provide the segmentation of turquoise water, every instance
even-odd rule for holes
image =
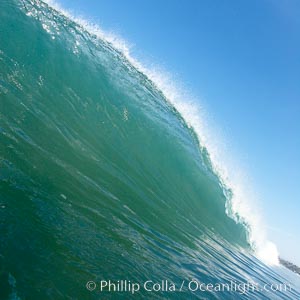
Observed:
[[[0,299],[239,299],[299,299],[300,279],[279,266],[268,266],[256,258],[250,238],[251,228],[242,222],[238,223],[227,213],[232,194],[214,169],[209,153],[200,139],[166,97],[146,75],[131,64],[126,57],[109,43],[40,1],[30,0],[19,1],[1,0],[0,5],[0,277]],[[259,290],[204,291],[195,289],[195,281],[207,284],[258,283]],[[135,283],[140,286],[139,291],[101,291],[100,280],[129,285]],[[264,284],[287,284],[289,288],[284,291],[263,291]],[[160,291],[148,291],[152,284],[143,284],[150,280],[161,285]],[[175,290],[167,290],[163,280],[174,284]]]

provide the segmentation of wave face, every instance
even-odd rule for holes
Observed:
[[[87,291],[85,285],[88,280],[129,280],[136,282],[170,280],[176,283],[193,278],[206,283],[227,282],[231,280],[240,282],[255,281],[259,283],[282,283],[285,279],[254,257],[249,241],[249,233],[245,224],[238,223],[227,214],[230,194],[213,168],[207,149],[199,146],[199,138],[153,82],[108,42],[90,33],[76,23],[41,1],[28,0],[20,1],[2,0],[0,4],[0,234],[0,299],[98,299],[101,293]],[[251,299],[294,299],[299,296],[295,290],[277,294],[246,291],[244,297]],[[186,292],[167,294],[163,292],[152,293],[150,298],[204,298],[203,292]],[[219,292],[206,292],[205,297],[212,299],[225,299]],[[131,297],[123,293],[105,293],[107,297]],[[236,291],[224,294],[228,299],[240,296]],[[149,293],[141,290],[137,297],[149,297]]]

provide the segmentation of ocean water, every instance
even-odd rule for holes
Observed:
[[[237,204],[237,193],[223,176],[204,136],[190,119],[185,105],[174,100],[164,85],[119,47],[114,40],[41,1],[35,0],[0,0],[0,299],[273,299],[300,299],[300,278],[277,264],[275,246],[259,237],[263,230],[250,219]]]

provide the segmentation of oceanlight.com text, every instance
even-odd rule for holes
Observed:
[[[151,280],[147,280],[141,283],[128,280],[119,280],[115,281],[111,280],[102,280],[98,282],[92,281],[87,281],[86,286],[87,290],[91,291],[106,292],[118,292],[134,294],[144,291],[151,293],[164,292],[168,293],[177,292],[189,292],[193,293],[210,292],[234,292],[240,294],[247,294],[250,292],[263,292],[271,293],[292,291],[291,285],[287,283],[275,283],[261,284],[254,282],[248,282],[244,283],[235,281],[231,281],[224,283],[204,283],[195,279],[190,280],[182,280],[178,283],[175,283],[169,280],[155,281]]]

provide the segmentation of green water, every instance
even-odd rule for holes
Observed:
[[[177,289],[183,281],[188,282],[193,279],[206,283],[231,282],[286,283],[290,281],[280,268],[267,267],[255,257],[248,241],[248,232],[243,224],[238,224],[226,214],[226,205],[230,191],[226,190],[211,166],[209,155],[192,129],[188,127],[182,117],[148,78],[129,63],[121,52],[40,1],[21,1],[1,0],[0,5],[0,277],[0,299],[150,299],[234,299],[242,297],[248,299],[297,299],[296,287],[284,292],[246,291],[243,296],[239,292],[191,291],[186,285],[181,292]],[[176,285],[176,291],[149,292],[142,288],[134,294],[122,291],[100,291],[100,280],[125,280],[142,284],[149,279],[156,283],[166,279]],[[85,285],[89,281],[96,282],[96,289],[90,292]]]

